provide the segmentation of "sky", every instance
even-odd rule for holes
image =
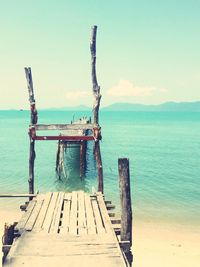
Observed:
[[[199,32],[200,26],[200,0],[142,0],[138,1],[132,0],[48,0],[7,0],[0,3],[0,109],[29,108],[27,86],[23,67],[31,67],[33,78],[36,102],[38,108],[62,107],[78,105],[92,105],[93,100],[91,79],[90,38],[92,25],[98,25],[97,40],[97,74],[98,82],[101,88],[102,100],[102,107],[117,102],[124,102],[150,104],[157,104],[168,101],[200,101],[200,36]]]

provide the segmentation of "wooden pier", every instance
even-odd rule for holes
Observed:
[[[20,220],[12,225],[5,225],[3,241],[3,266],[18,267],[22,266],[27,267],[39,266],[42,267],[66,266],[73,267],[77,266],[98,267],[112,267],[131,266],[132,262],[132,255],[131,251],[132,241],[132,215],[130,185],[129,160],[125,158],[118,160],[119,177],[121,208],[121,217],[117,218],[115,214],[112,210],[115,208],[111,201],[105,200],[104,192],[103,170],[100,147],[101,133],[101,128],[99,125],[99,109],[101,97],[100,88],[97,82],[96,73],[96,36],[97,26],[92,27],[92,36],[90,45],[92,64],[92,79],[94,100],[93,113],[93,122],[85,120],[67,124],[38,124],[38,117],[34,95],[32,75],[30,67],[25,69],[29,95],[31,117],[29,131],[30,144],[29,167],[29,194],[2,194],[0,197],[26,197],[30,200],[20,207],[24,212]],[[82,191],[64,192],[48,192],[44,194],[39,194],[34,192],[34,184],[35,141],[39,141],[58,140],[58,146],[56,166],[58,172],[62,166],[63,154],[62,149],[69,144],[76,144],[80,145],[80,176],[82,175],[85,162],[84,155],[86,152],[86,141],[93,141],[98,176],[97,183],[97,192],[91,194]],[[58,135],[38,135],[37,132],[41,130],[58,130],[63,131]]]
[[[15,239],[8,255],[3,265],[16,267],[21,266],[27,266],[31,267],[36,266],[63,266],[103,266],[114,266],[118,267],[123,266],[129,266],[125,256],[121,249],[116,235],[108,213],[106,205],[102,193],[98,193],[91,195],[82,191],[73,191],[72,193],[56,192],[37,195],[29,204],[26,211],[19,222],[15,227],[15,235],[20,237]]]

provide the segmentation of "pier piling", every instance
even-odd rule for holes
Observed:
[[[132,262],[132,254],[130,249],[132,245],[132,212],[131,199],[130,178],[129,163],[129,159],[125,158],[118,159],[119,180],[120,190],[121,210],[121,228],[120,237],[123,247],[123,243],[126,247],[125,253],[130,263]],[[127,243],[128,241],[128,245],[127,247]]]

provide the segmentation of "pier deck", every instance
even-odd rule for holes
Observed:
[[[73,191],[72,193],[58,192],[39,194],[29,202],[27,209],[18,223],[15,227],[15,232],[19,237],[15,238],[5,262],[3,266],[30,266],[47,266],[49,267],[58,265],[59,267],[66,266],[111,266],[128,266],[126,261],[120,248],[118,240],[115,233],[105,204],[103,194],[98,192],[92,195],[81,191]]]

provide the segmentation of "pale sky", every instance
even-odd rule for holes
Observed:
[[[30,66],[32,69],[36,100],[38,108],[71,106],[80,104],[91,105],[93,98],[90,71],[90,52],[89,48],[91,25],[98,25],[97,42],[97,74],[102,96],[102,106],[117,102],[126,102],[152,104],[161,103],[167,101],[195,101],[200,100],[200,37],[199,33],[200,27],[200,0],[142,0],[138,1],[130,0],[70,0],[7,0],[0,2],[0,92],[0,109],[17,108],[28,108],[28,96],[24,71],[24,66]]]

